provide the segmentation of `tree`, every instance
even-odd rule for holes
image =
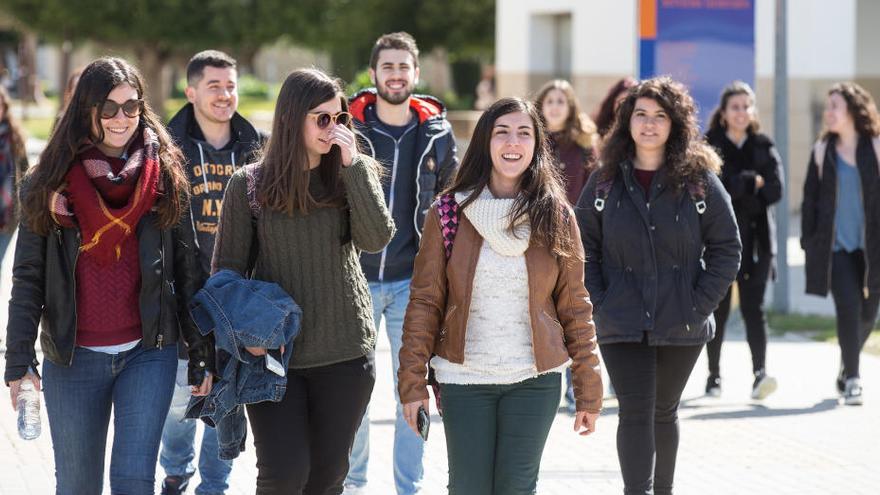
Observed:
[[[280,8],[286,3],[281,0],[204,0],[198,4],[184,0],[130,0],[115,2],[100,0],[4,0],[4,9],[46,39],[57,42],[90,40],[99,43],[112,51],[120,50],[133,52],[138,60],[138,66],[145,78],[147,97],[157,111],[162,112],[166,90],[161,71],[174,53],[188,53],[207,48],[230,48],[252,53],[264,43],[278,38],[286,29],[295,24],[293,20],[276,14],[290,12],[290,8]],[[261,22],[271,17],[273,22]]]
[[[146,79],[148,96],[154,108],[161,110],[165,93],[162,69],[172,55],[192,52],[207,48],[217,48],[251,57],[259,47],[282,36],[306,46],[326,50],[331,56],[337,74],[349,79],[366,64],[372,44],[380,33],[406,30],[416,38],[421,49],[427,52],[438,46],[446,46],[455,61],[456,57],[491,57],[494,43],[495,0],[267,0],[202,0],[198,4],[185,0],[129,0],[114,2],[103,0],[4,0],[2,8],[45,38],[56,42],[89,40],[100,43],[110,49],[133,52]]]
[[[301,0],[285,5],[282,18],[299,20],[297,31],[287,29],[287,34],[292,40],[327,51],[331,56],[336,73],[349,81],[367,63],[372,45],[380,34],[395,31],[406,31],[414,36],[423,52],[428,52],[439,46],[446,47],[455,58],[491,58],[494,48],[495,0]]]

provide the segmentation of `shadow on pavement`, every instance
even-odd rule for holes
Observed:
[[[739,419],[761,417],[792,416],[819,413],[831,410],[837,408],[839,403],[837,399],[826,399],[810,407],[802,408],[787,408],[775,409],[759,404],[750,404],[748,409],[732,411],[698,414],[686,417],[689,420],[710,420]]]

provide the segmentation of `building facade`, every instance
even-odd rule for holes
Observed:
[[[639,0],[498,0],[496,10],[496,83],[498,96],[531,96],[547,80],[558,77],[570,79],[586,111],[592,113],[613,83],[623,76],[638,76]],[[789,207],[798,210],[811,146],[821,129],[821,115],[827,90],[834,82],[852,80],[867,88],[876,98],[880,98],[880,28],[880,0],[789,0],[788,6],[789,136]],[[773,89],[775,50],[775,0],[755,0],[755,87],[763,130],[773,137]]]

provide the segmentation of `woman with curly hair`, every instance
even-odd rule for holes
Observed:
[[[572,205],[576,204],[581,192],[596,164],[594,149],[597,136],[595,125],[586,114],[581,111],[580,104],[569,81],[558,79],[546,83],[540,90],[534,102],[545,123],[549,142],[551,149],[563,172],[567,199]]]
[[[860,352],[876,321],[880,302],[880,268],[880,237],[880,120],[876,105],[870,94],[856,83],[844,82],[833,85],[828,93],[824,114],[825,129],[813,149],[804,188],[802,207],[801,245],[805,251],[806,292],[825,297],[830,289],[835,303],[838,339],[841,351],[842,366],[837,379],[837,387],[847,405],[861,405],[863,401],[859,370]]]
[[[663,77],[644,81],[627,94],[602,150],[601,166],[588,183],[578,205],[577,212],[586,258],[586,285],[593,298],[599,346],[619,401],[618,454],[627,494],[671,494],[679,436],[677,412],[681,395],[704,344],[713,337],[715,324],[712,314],[737,274],[740,256],[740,243],[730,199],[717,175],[721,163],[716,153],[702,141],[696,123],[694,102],[682,84]]]
[[[783,191],[781,159],[772,140],[758,130],[760,125],[755,110],[755,95],[750,86],[742,81],[735,81],[723,89],[719,105],[710,119],[707,141],[718,151],[724,162],[720,179],[731,196],[743,247],[742,263],[737,278],[740,306],[746,330],[746,336],[751,353],[754,378],[751,397],[758,400],[764,399],[776,389],[776,379],[766,373],[767,325],[763,304],[768,281],[775,274],[774,261],[776,246],[776,234],[774,210],[770,206],[781,200]],[[716,321],[716,336],[706,345],[710,372],[705,389],[708,396],[721,396],[720,357],[726,323],[730,312],[732,289],[729,289],[714,314]]]

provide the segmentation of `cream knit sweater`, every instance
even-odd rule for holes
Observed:
[[[458,384],[512,384],[538,376],[532,345],[532,336],[529,315],[529,293],[527,268],[524,254],[529,244],[531,230],[527,221],[521,221],[511,233],[508,229],[510,213],[514,199],[495,199],[487,188],[463,212],[484,240],[475,271],[471,303],[468,318],[463,365],[452,363],[438,356],[431,361],[439,383]],[[569,362],[546,372],[560,372],[568,366]],[[460,204],[467,195],[459,193],[455,198]]]

